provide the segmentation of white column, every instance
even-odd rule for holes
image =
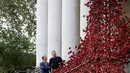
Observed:
[[[130,17],[130,7],[129,9],[130,5],[130,0],[127,0],[127,2],[124,1],[122,4],[124,4],[122,6],[124,11],[126,12],[125,15],[129,17]]]
[[[36,41],[36,66],[40,67],[39,66],[39,64],[42,60],[42,56],[44,55],[47,55],[47,20],[48,16],[47,18],[48,10],[47,12],[48,8],[47,10],[48,2],[47,1],[49,0],[37,0],[37,14],[36,12],[37,16],[37,26]]]
[[[80,36],[83,40],[86,34],[83,32],[83,29],[85,29],[87,25],[86,16],[89,15],[89,9],[90,11],[89,7],[85,6],[85,4],[90,0],[80,0]]]
[[[128,63],[128,73],[130,73],[130,63]],[[129,60],[129,62],[130,62],[130,61]]]
[[[124,70],[126,73],[130,73],[128,71],[128,64],[124,64],[125,68]]]
[[[122,7],[125,12],[125,15],[129,17],[130,17],[130,7],[129,9],[130,5],[130,0],[127,0],[127,2],[124,1],[122,4]],[[125,69],[126,73],[130,73],[130,63],[127,64]],[[129,60],[130,62],[130,59]]]
[[[70,55],[68,55],[69,49],[67,48],[71,47],[74,48],[75,46],[79,44],[80,38],[79,40],[80,36],[80,0],[62,0],[62,57],[64,60],[68,60]]]
[[[61,24],[62,10],[62,0],[48,0],[48,59],[52,57],[52,54],[51,53],[54,49],[56,51],[58,56],[61,56],[61,26],[62,22]]]

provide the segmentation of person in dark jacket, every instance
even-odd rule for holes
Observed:
[[[52,69],[51,68],[48,62],[47,61],[47,56],[43,56],[42,59],[43,60],[40,64],[41,73],[50,73],[48,72]]]
[[[62,60],[62,58],[58,56],[57,56],[55,51],[52,51],[52,56],[54,56],[50,59],[49,63],[52,69],[52,71],[58,68],[60,64],[63,65]]]

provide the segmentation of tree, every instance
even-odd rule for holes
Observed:
[[[36,25],[36,18],[35,14],[36,8],[35,9],[36,1],[37,0],[0,0],[0,71],[6,72],[10,71],[14,71],[12,70],[17,69],[23,68],[29,66],[31,66],[30,67],[35,65],[35,43]]]
[[[27,35],[30,37],[35,36],[36,30],[35,32],[36,26],[36,21],[35,17],[36,19],[35,13],[36,9],[35,4],[36,4],[36,0],[9,0],[11,1],[5,0],[1,0],[0,3],[0,25],[2,26],[6,26],[8,29],[17,30],[19,34],[23,33],[22,34],[27,32],[26,36]]]
[[[124,68],[124,63],[128,61],[128,59],[130,56],[130,18],[126,17],[121,6],[121,2],[123,2],[123,0],[89,0],[89,2],[85,4],[86,6],[90,7],[89,15],[87,17],[87,25],[85,30],[83,31],[87,34],[86,35],[83,41],[81,38],[81,42],[77,48],[78,50],[77,54],[75,54],[71,56],[69,61],[62,67],[64,68],[60,67],[58,68],[60,69],[55,71],[51,73],[58,73],[59,70],[61,73],[67,72],[72,73],[125,73]],[[70,51],[69,53],[71,53]]]

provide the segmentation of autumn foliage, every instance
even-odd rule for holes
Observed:
[[[124,0],[89,0],[89,2],[85,4],[88,7],[90,7],[89,15],[86,18],[87,22],[86,27],[87,28],[82,31],[86,33],[86,37],[85,35],[84,39],[85,40],[81,39],[81,42],[77,48],[78,52],[70,57],[70,60],[62,67],[61,67],[52,73],[58,73],[58,71],[61,73],[102,73],[125,73],[124,68],[124,63],[128,61],[128,58],[130,58],[130,21],[123,11],[121,3]],[[71,53],[70,51],[69,53]]]

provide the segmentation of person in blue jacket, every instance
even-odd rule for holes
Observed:
[[[47,61],[47,56],[43,56],[42,59],[43,60],[40,64],[41,73],[50,73],[48,72],[52,69],[51,68],[48,62]]]

